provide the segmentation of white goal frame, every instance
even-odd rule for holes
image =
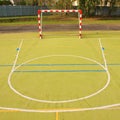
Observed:
[[[78,20],[79,18],[79,38],[82,38],[82,10],[38,10],[38,22],[39,32],[39,36],[41,40],[42,38],[42,13],[43,13],[47,12],[45,13],[50,12],[55,12],[60,13],[62,12],[65,13],[63,12],[67,13],[65,12],[69,13],[74,12],[78,13],[78,18],[79,16]]]

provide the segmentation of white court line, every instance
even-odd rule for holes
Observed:
[[[59,112],[74,112],[85,111],[100,110],[114,110],[112,109],[108,109],[110,108],[120,106],[120,103],[116,104],[114,104],[102,106],[89,108],[85,108],[71,109],[54,109],[48,110],[50,109],[46,110],[42,109],[43,110],[30,109],[16,108],[2,107],[0,107],[1,110],[9,110],[7,111],[12,110],[13,110],[21,112],[38,112],[45,113],[43,112],[49,113],[56,112],[54,113]],[[18,51],[15,59],[14,64],[8,78],[9,80],[11,76],[16,68],[15,67],[19,54],[19,51]],[[21,48],[23,41],[21,41],[19,48]],[[100,39],[99,42],[101,47],[102,46],[101,43]],[[106,70],[109,74],[109,72],[107,68],[106,66],[106,68],[107,70]],[[109,81],[106,87],[107,87],[110,81]],[[104,57],[104,58],[106,62],[105,55]],[[103,68],[105,67],[101,65]],[[102,54],[104,55],[103,51]]]
[[[102,53],[103,59],[105,63],[105,66],[104,66],[100,63],[95,60],[85,57],[81,56],[69,55],[51,55],[39,57],[31,59],[23,63],[15,68],[14,70],[18,69],[19,67],[29,62],[42,58],[53,57],[60,56],[64,57],[63,56],[75,57],[84,59],[94,62],[98,64],[104,69],[105,69],[108,77],[107,80],[106,84],[100,89],[97,91],[87,96],[85,96],[81,98],[77,98],[69,100],[56,101],[50,100],[42,100],[30,97],[23,94],[18,91],[12,86],[11,81],[11,77],[13,73],[14,72],[11,72],[8,80],[8,84],[11,89],[17,94],[22,97],[27,99],[30,100],[38,102],[49,103],[62,103],[73,102],[82,100],[87,99],[96,95],[97,95],[103,91],[107,88],[110,82],[110,74],[107,68],[107,64],[104,53],[102,49],[102,44],[100,39],[99,38],[99,42]]]
[[[87,111],[102,110],[120,110],[116,108],[117,109],[111,109],[109,108],[120,106],[120,103],[117,104],[114,104],[102,106],[89,108],[79,108],[73,109],[75,108],[71,109],[73,108],[69,109],[40,109],[42,110],[34,109],[29,109],[15,108],[1,107],[0,108],[2,110],[6,110],[11,111],[9,110],[13,111],[12,110],[17,112],[21,112],[36,113],[49,113],[64,112],[78,112]]]
[[[16,57],[13,64],[11,72],[12,71],[13,73],[18,59],[19,55],[23,42],[23,40],[21,40],[20,44],[17,51]]]
[[[107,81],[103,87],[97,91],[87,96],[81,97],[82,98],[77,98],[69,100],[56,101],[50,100],[42,100],[30,97],[23,94],[18,91],[12,86],[10,77],[12,76],[13,72],[9,75],[11,75],[8,80],[8,84],[9,86],[14,92],[22,97],[27,99],[30,100],[38,102],[51,103],[55,104],[56,103],[63,103],[67,102],[65,103],[69,102],[73,102],[82,100],[87,99],[96,95],[100,93],[105,89],[107,88],[110,82],[110,75],[108,71],[108,69],[107,71],[106,69],[103,65],[95,60],[93,60],[93,59],[81,56],[71,55],[49,55],[47,56],[43,56],[31,59],[23,63],[15,68],[15,70],[22,66],[23,65],[29,62],[40,59],[40,58],[55,57],[59,57],[57,56],[61,57],[59,56],[63,57],[67,57],[65,56],[69,57],[73,57],[80,58],[91,61],[92,62],[94,62],[101,66],[105,71],[106,70],[106,72],[108,77],[107,76]]]
[[[106,70],[108,71],[107,63],[104,52],[104,49],[101,42],[101,38],[99,38],[99,42],[102,54],[102,55],[104,62]]]
[[[8,84],[10,84],[10,80],[13,73],[15,69],[15,68],[19,55],[23,42],[23,40],[21,40],[20,45],[19,45],[17,53],[14,61],[13,64],[12,68],[8,76]],[[12,87],[8,86],[12,89],[13,91]]]
[[[103,59],[105,68],[107,73],[108,73],[109,81],[109,83],[108,81],[105,87],[106,88],[107,88],[110,82],[110,78],[111,80],[110,75],[110,71],[109,73],[107,62],[105,56],[104,49],[102,45],[101,38],[99,38],[99,43],[102,54]]]

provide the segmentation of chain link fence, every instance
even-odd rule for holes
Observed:
[[[39,6],[27,6],[19,5],[15,6],[3,5],[4,6],[0,6],[0,17],[8,17],[13,16],[11,17],[18,16],[33,16],[37,15],[37,10],[42,8]],[[48,9],[47,6],[43,6],[42,9]]]

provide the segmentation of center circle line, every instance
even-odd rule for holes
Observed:
[[[108,70],[106,70],[106,68],[100,63],[95,60],[93,60],[93,59],[81,56],[71,55],[47,55],[49,56],[44,56],[31,59],[23,63],[16,67],[15,67],[14,71],[11,71],[8,77],[8,84],[11,89],[12,90],[17,94],[22,97],[27,99],[30,100],[38,102],[47,103],[63,103],[74,102],[79,101],[90,98],[100,93],[107,88],[110,82],[110,74]],[[91,94],[87,96],[74,99],[66,100],[55,101],[53,100],[42,100],[30,97],[23,94],[18,91],[12,86],[11,81],[11,77],[15,70],[16,70],[23,65],[33,61],[36,60],[40,59],[41,58],[56,57],[67,57],[65,56],[70,57],[81,58],[95,63],[99,65],[106,71],[108,78],[106,84],[100,89],[98,91]]]

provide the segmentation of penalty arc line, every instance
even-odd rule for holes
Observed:
[[[96,95],[103,91],[109,84],[110,82],[110,76],[108,71],[106,69],[106,71],[108,78],[107,83],[104,85],[106,86],[104,86],[96,92],[93,93],[87,96],[85,96],[81,98],[77,98],[70,100],[57,101],[47,100],[41,100],[27,96],[23,94],[18,91],[12,86],[10,78],[8,80],[9,81],[8,84],[11,89],[17,94],[24,98],[34,101],[39,102],[50,103],[54,103],[52,104],[57,103],[62,103],[69,102],[73,102],[85,99],[87,99]],[[16,67],[15,70],[19,68],[21,66],[25,64],[34,60],[37,60],[41,58],[52,57],[57,57],[55,56],[59,57],[57,56],[61,57],[60,56],[64,57],[62,56],[73,57],[80,58],[91,61],[92,62],[94,62],[98,64],[105,70],[105,67],[95,60],[81,56],[71,55],[47,55],[49,56],[44,56],[35,58],[27,61]],[[13,72],[9,75],[12,75],[10,77],[12,76]]]
[[[14,73],[16,65],[19,55],[23,42],[23,39],[22,39],[19,45],[19,50],[18,50],[14,61],[13,64],[12,68],[8,76],[8,84],[10,88],[10,89],[14,91],[12,87],[11,86],[10,80],[13,73]]]
[[[102,45],[101,38],[99,38],[99,43],[102,54],[103,59],[104,63],[105,69],[108,75],[108,81],[106,85],[105,86],[106,89],[109,85],[111,80],[111,78],[110,73],[108,69],[107,62],[105,56],[104,50]]]

